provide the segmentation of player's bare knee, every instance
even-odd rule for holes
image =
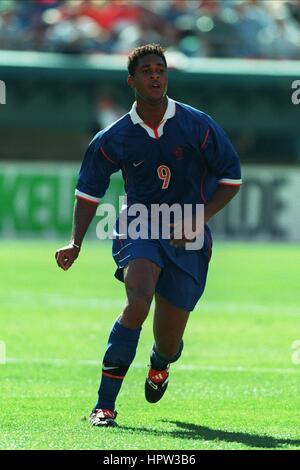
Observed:
[[[133,297],[129,300],[128,306],[133,312],[137,312],[139,316],[144,317],[145,317],[145,319],[149,312],[151,304],[151,300],[150,297],[142,295],[138,295]]]
[[[151,301],[147,297],[141,296],[131,296],[128,300],[128,304],[125,308],[120,318],[121,323],[125,326],[131,328],[137,328],[141,326],[147,317],[150,309]]]
[[[130,283],[126,283],[127,301],[129,306],[134,306],[138,309],[145,309],[145,308],[149,310],[154,294],[154,288],[148,285],[131,285]]]

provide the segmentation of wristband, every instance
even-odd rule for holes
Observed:
[[[72,243],[72,246],[78,248],[76,249],[80,249],[80,246],[75,244],[76,243]]]

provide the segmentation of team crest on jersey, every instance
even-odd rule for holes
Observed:
[[[176,160],[182,160],[184,158],[183,155],[183,151],[182,147],[178,146],[177,146],[174,153],[175,153],[175,156]]]

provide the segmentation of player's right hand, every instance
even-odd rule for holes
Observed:
[[[56,261],[58,266],[64,270],[68,270],[72,265],[76,259],[79,255],[80,249],[72,244],[70,244],[56,251],[55,256]]]

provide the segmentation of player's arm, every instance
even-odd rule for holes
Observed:
[[[75,193],[76,197],[74,208],[72,234],[70,244],[58,250],[55,255],[58,266],[65,270],[69,269],[78,256],[80,251],[81,245],[88,228],[96,212],[100,200],[104,195],[109,185],[110,179],[110,175],[119,169],[118,163],[112,160],[111,156],[107,147],[107,143],[102,141],[101,134],[97,134],[89,145],[84,157],[81,167]]]
[[[207,167],[213,175],[215,175],[219,182],[218,186],[205,204],[204,211],[204,223],[206,223],[217,213],[225,207],[238,192],[242,182],[240,165],[238,156],[234,148],[225,133],[213,120],[210,127],[206,130],[204,140],[200,148],[205,159]],[[183,246],[187,240],[184,236],[183,239],[173,239],[171,243],[175,246]],[[196,231],[197,224],[194,219],[192,223],[194,234]]]
[[[92,201],[88,200],[78,197],[77,196],[74,205],[72,234],[70,243],[66,246],[56,251],[55,256],[58,266],[64,270],[68,270],[79,255],[81,246],[85,235],[90,224],[97,210],[98,204]]]
[[[211,199],[207,203],[204,208],[204,223],[206,223],[217,213],[225,207],[238,192],[240,188],[240,185],[225,185],[219,184],[216,190],[213,194]]]
[[[217,188],[209,202],[205,205],[204,210],[204,223],[206,223],[217,213],[225,207],[238,192],[241,186],[236,186],[222,185],[220,184]],[[179,229],[183,230],[183,234],[182,239],[174,238],[174,232],[171,237],[171,245],[176,247],[185,246],[185,243],[192,241],[188,237],[184,235],[184,231],[180,226]],[[197,225],[196,220],[192,220],[193,235],[195,235]]]
[[[219,183],[213,194],[205,204],[204,213],[204,222],[206,223],[218,212],[225,207],[238,192],[241,184],[242,184],[240,164],[238,154],[222,128],[215,122],[210,119],[210,124],[205,133],[204,141],[201,145],[201,149],[207,166],[211,173],[215,175]]]

